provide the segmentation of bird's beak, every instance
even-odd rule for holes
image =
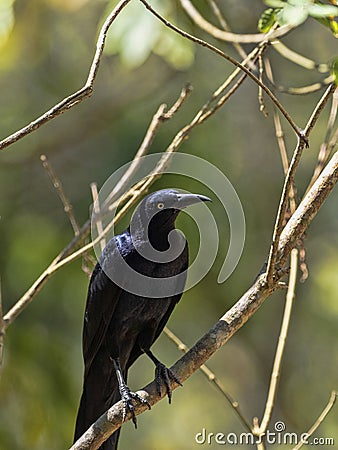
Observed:
[[[195,204],[199,202],[204,202],[211,201],[211,199],[205,196],[197,194],[187,194],[183,193],[178,195],[178,203],[179,209],[182,209],[191,205]]]

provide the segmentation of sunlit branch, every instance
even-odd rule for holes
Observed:
[[[87,79],[83,87],[74,93],[67,97],[30,123],[1,141],[0,144],[0,150],[2,150],[10,145],[26,136],[54,118],[63,113],[92,95],[93,89],[105,44],[107,33],[111,25],[123,9],[131,0],[121,0],[110,14],[109,14],[101,28],[99,34],[96,44],[96,51],[94,55]]]

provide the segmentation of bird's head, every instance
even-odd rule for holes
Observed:
[[[157,191],[148,195],[142,201],[138,206],[135,211],[132,219],[131,226],[136,232],[140,230],[144,238],[144,231],[150,237],[156,233],[164,235],[174,229],[175,225],[175,221],[180,212],[191,205],[201,202],[211,201],[208,197],[201,195],[181,192],[171,188]]]
[[[173,228],[176,219],[180,212],[189,206],[200,202],[211,201],[208,197],[202,195],[180,192],[174,189],[164,189],[155,192],[147,196],[141,203],[139,207],[142,218],[145,219],[149,226],[165,230],[169,230]]]

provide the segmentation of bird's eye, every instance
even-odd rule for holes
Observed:
[[[164,207],[164,203],[160,202],[162,203],[158,203],[157,206],[158,209],[163,209]]]

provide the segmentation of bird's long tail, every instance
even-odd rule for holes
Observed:
[[[107,409],[120,400],[120,395],[118,383],[115,371],[112,363],[108,366],[99,362],[93,361],[89,371],[85,376],[82,395],[76,421],[75,433],[74,438],[74,442],[82,436],[85,432]],[[107,441],[100,446],[99,450],[117,450],[120,428],[110,436]],[[126,370],[123,374],[125,380],[127,375]]]

